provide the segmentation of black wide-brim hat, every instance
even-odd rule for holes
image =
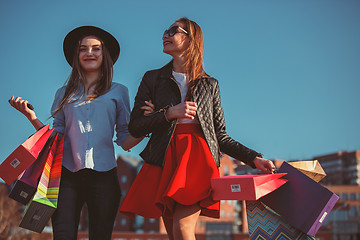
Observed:
[[[109,52],[114,64],[116,62],[119,56],[120,50],[120,46],[117,40],[111,34],[104,30],[100,28],[92,26],[82,26],[77,28],[76,28],[69,32],[64,39],[63,45],[63,49],[65,57],[70,66],[72,66],[75,52],[75,48],[80,39],[84,38],[86,36],[95,36],[101,39],[105,45]]]

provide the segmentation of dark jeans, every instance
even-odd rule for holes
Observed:
[[[120,186],[118,180],[116,168],[106,172],[99,172],[88,169],[84,169],[74,173],[63,167],[62,171],[58,203],[57,208],[52,217],[53,235],[55,240],[76,240],[81,210],[84,204],[87,204],[89,220],[89,240],[106,240],[111,238],[114,222],[118,211],[121,194]]]

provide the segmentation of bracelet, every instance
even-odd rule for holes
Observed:
[[[159,110],[159,112],[164,112],[164,116],[167,122],[171,122],[172,121],[168,119],[166,115],[167,111],[168,110],[170,106],[169,105]]]
[[[164,116],[167,122],[171,122],[170,121],[166,116],[166,113],[167,111],[168,110],[164,111]]]

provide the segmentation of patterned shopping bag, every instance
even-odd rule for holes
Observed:
[[[298,229],[292,226],[288,223],[279,215],[275,212],[259,201],[246,201],[246,209],[247,215],[250,240],[315,240],[315,238],[308,235],[304,233]]]
[[[47,160],[38,185],[37,190],[33,198],[26,208],[25,213],[21,222],[19,226],[36,232],[41,233],[47,223],[55,210],[57,206],[57,204],[59,189],[61,173],[62,161],[63,143],[64,139],[56,134],[55,140],[52,146],[48,155]]]

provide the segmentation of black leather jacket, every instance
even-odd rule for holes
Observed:
[[[172,62],[159,69],[146,72],[138,89],[133,109],[130,116],[129,131],[134,137],[141,137],[151,133],[150,139],[147,145],[140,155],[146,163],[158,166],[163,166],[166,152],[177,122],[176,119],[168,122],[165,116],[165,111],[168,107],[176,105],[181,102],[181,95],[180,90],[175,80],[172,75]],[[202,77],[196,81],[193,92],[193,100],[197,105],[197,117],[199,121],[207,143],[217,166],[220,167],[220,151],[255,168],[253,161],[256,156],[262,155],[248,148],[229,137],[225,130],[225,123],[223,111],[221,106],[219,86],[216,79],[209,77]],[[151,100],[155,106],[155,112],[148,116],[144,116],[144,110],[140,109],[148,100]]]

